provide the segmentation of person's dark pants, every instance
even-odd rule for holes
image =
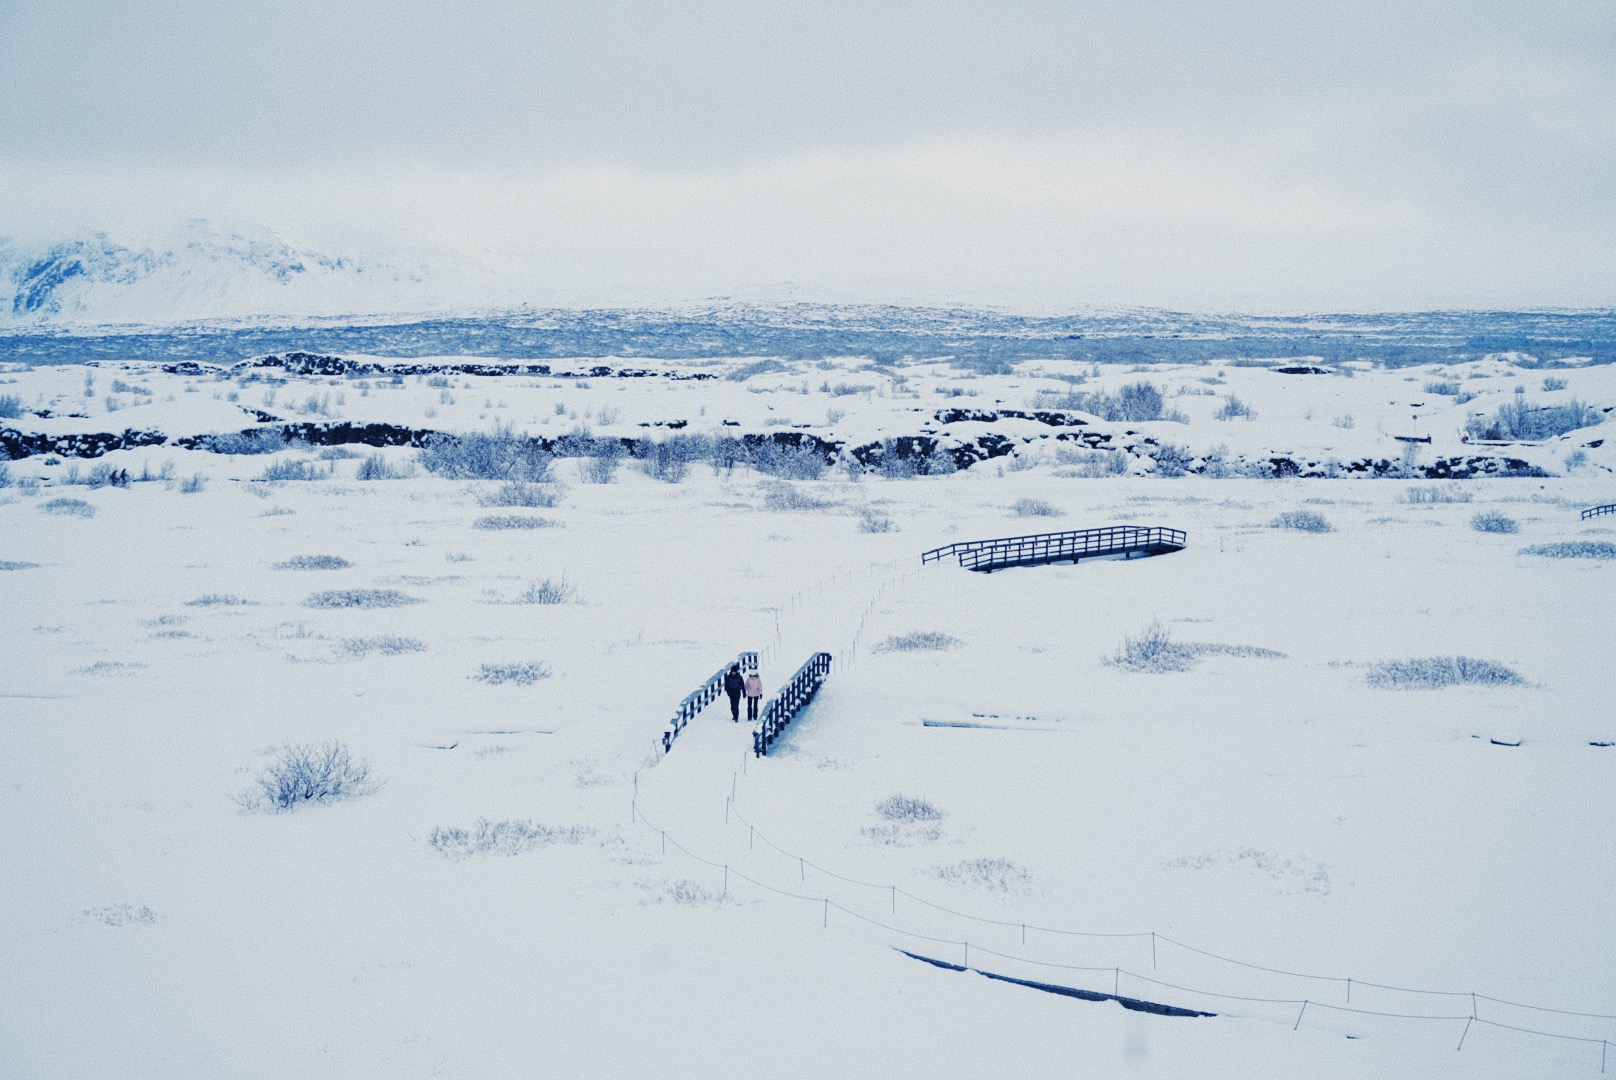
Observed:
[[[728,694],[732,718],[732,721],[738,721],[739,717],[739,704],[740,696],[737,692]]]
[[[758,719],[759,710],[761,701],[761,697],[747,697],[747,712],[748,720],[754,722]]]

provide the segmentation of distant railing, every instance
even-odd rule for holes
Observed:
[[[1014,566],[1036,565],[1120,554],[1160,554],[1184,549],[1188,535],[1182,530],[1159,527],[1131,526],[1111,526],[1099,528],[955,543],[922,553],[922,564],[954,556],[963,568],[983,572]]]
[[[763,708],[759,726],[754,731],[754,754],[759,757],[766,755],[769,748],[787,726],[813,698],[830,672],[832,657],[829,652],[816,652]]]
[[[670,751],[673,743],[689,722],[722,693],[724,679],[732,664],[739,666],[743,672],[757,671],[759,655],[755,652],[741,652],[735,661],[722,666],[696,690],[682,700],[661,737],[661,747],[664,754]]]
[[[1605,504],[1586,509],[1581,512],[1581,518],[1584,520],[1606,514],[1616,514],[1616,504]]]

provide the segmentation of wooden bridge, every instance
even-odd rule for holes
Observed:
[[[922,564],[954,556],[965,569],[984,572],[1010,567],[1038,565],[1106,556],[1156,555],[1182,550],[1187,545],[1187,534],[1181,530],[1151,526],[1111,526],[1107,527],[955,543],[922,553]]]

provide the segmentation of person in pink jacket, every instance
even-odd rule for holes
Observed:
[[[756,721],[759,715],[760,703],[763,691],[761,679],[759,673],[755,670],[747,674],[744,684],[744,691],[747,701],[747,713],[749,721]]]

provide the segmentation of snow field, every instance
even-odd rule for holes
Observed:
[[[1610,497],[1600,476],[1467,482],[1471,503],[1409,504],[1403,481],[1077,480],[989,463],[949,477],[803,483],[828,509],[768,510],[762,476],[697,467],[677,486],[623,468],[612,485],[568,484],[546,530],[478,530],[491,482],[351,480],[257,483],[267,461],[158,447],[108,456],[120,468],[171,460],[205,489],[0,488],[0,559],[39,565],[0,573],[4,606],[0,864],[24,868],[1,894],[0,946],[14,975],[0,991],[0,1059],[19,1077],[560,1075],[821,1075],[1458,1076],[1592,1075],[1601,1047],[1478,1027],[1455,1054],[1463,1021],[1404,1021],[1327,1011],[1346,990],[1229,966],[1149,939],[1071,939],[1032,927],[1157,934],[1252,964],[1601,1013],[1616,1013],[1606,909],[1616,871],[1600,847],[1613,822],[1610,702],[1608,562],[1524,557],[1521,546],[1601,536],[1576,510]],[[676,702],[728,655],[760,649],[767,693],[817,648],[837,654],[836,672],[767,760],[745,760],[750,733],[715,702],[658,762],[651,749]],[[1115,522],[1184,527],[1191,546],[1174,556],[974,574],[917,560],[942,542]],[[234,803],[275,745],[332,738],[370,762],[382,785],[364,798],[285,814],[242,814]],[[1108,992],[1114,976],[1028,962],[1118,969],[1225,994],[1319,1001],[1307,1010],[1202,997],[1117,977],[1121,993],[1220,1013],[1208,1021],[1145,1016],[917,964],[893,945],[959,964],[964,956],[907,934],[971,942],[973,967]],[[1457,654],[1508,664],[1527,685],[1396,692],[1365,685],[1371,662]],[[1273,648],[1283,660],[1206,654],[1187,672],[1141,675],[1103,662],[1155,617],[1181,642]],[[594,830],[514,855],[443,856],[429,836],[484,820]],[[1603,1040],[1610,1023],[1481,1005],[1498,1022]],[[1358,987],[1351,1003],[1368,1010],[1469,1015],[1469,1006]],[[422,602],[390,609],[309,608],[311,593],[390,588]],[[527,686],[477,681],[483,663],[545,662],[552,674]],[[894,793],[927,799],[938,820],[894,823],[876,808]],[[573,603],[516,604],[529,583],[566,574]],[[877,650],[885,639],[918,631],[958,638],[947,650]],[[1318,535],[1269,526],[1281,512],[1321,512],[1335,529]],[[1468,520],[1488,508],[1518,519],[1516,535],[1476,533]],[[93,518],[40,514],[39,502],[66,494],[95,506]],[[758,836],[828,871],[904,890],[898,897],[805,868]],[[394,655],[346,646],[390,635],[426,646]],[[739,874],[840,905],[830,911],[748,885]],[[353,564],[330,570],[274,569],[275,563],[324,554]],[[856,510],[877,505],[898,531],[860,532]],[[1018,499],[1047,501],[1061,517],[1016,517]],[[63,468],[28,458],[12,473],[49,479]],[[693,390],[781,401],[729,382]],[[83,376],[44,368],[14,377],[75,383]],[[1260,431],[1280,406],[1251,395]],[[639,818],[720,867],[686,858]],[[122,904],[155,916],[113,926]],[[685,393],[635,382],[622,395]],[[929,910],[911,896],[1005,926]],[[252,604],[190,604],[216,594]]]

